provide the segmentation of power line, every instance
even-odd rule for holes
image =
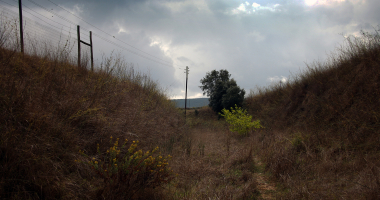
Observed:
[[[114,45],[120,48],[136,55],[141,57],[152,61],[160,64],[163,65],[170,67],[173,67],[167,64],[163,63],[162,63],[158,61],[152,59],[144,55],[140,54],[136,52],[126,48],[116,43],[114,43],[114,42],[99,35],[94,33],[93,35],[98,37],[109,43]]]
[[[62,30],[61,28],[61,33],[57,30],[50,27],[54,26],[48,23],[50,26],[43,25],[38,22],[37,22],[26,17],[25,16],[23,20],[25,25],[25,29],[28,32],[25,32],[26,36],[31,37],[31,34],[33,38],[42,37],[40,38],[46,39],[51,41],[55,41],[59,40],[60,42],[64,37],[64,41],[70,41],[74,43],[76,42],[75,40],[71,38],[71,32],[69,32],[69,35],[66,35],[62,34]],[[17,14],[13,11],[1,5],[0,6],[2,9],[2,13],[15,18],[15,19],[18,18],[18,14]],[[35,27],[37,26],[30,26],[26,25],[28,23],[37,24],[38,28]],[[17,7],[1,0],[0,1],[14,7]],[[50,45],[55,46],[60,46],[58,45],[54,45],[53,43]],[[53,34],[48,34],[48,33],[52,33]],[[59,29],[58,27],[55,28]],[[33,47],[33,44],[29,44],[32,45]]]
[[[32,35],[34,35],[33,38],[40,38],[47,39],[51,41],[55,41],[68,40],[72,41],[73,43],[77,42],[73,39],[72,39],[70,35],[65,35],[61,33],[60,33],[56,30],[50,28],[40,24],[38,22],[34,22],[40,27],[36,28],[35,26],[25,26],[25,34],[30,37]],[[29,19],[25,20],[26,16],[24,19],[24,21],[30,21]]]
[[[52,15],[56,15],[57,16],[63,20],[64,20],[69,23],[70,23],[75,26],[76,26],[76,23],[73,22],[67,19],[66,18],[59,15],[52,11],[51,11],[37,3],[31,0],[27,0],[39,7],[52,14]]]
[[[132,48],[145,54],[147,55],[142,54],[126,48],[98,34],[93,33],[93,35],[98,37],[103,40],[113,45],[118,47],[123,50],[127,51],[143,58],[159,64],[164,65],[170,67],[175,64],[150,54],[135,47],[119,39],[104,31],[90,23],[79,17],[75,15],[69,11],[55,3],[49,0],[47,0],[76,17],[90,25],[107,35],[112,37],[118,41],[123,43]],[[37,3],[31,0],[27,0],[31,2],[35,5],[43,9],[49,13],[57,16],[62,19],[71,24],[76,25],[75,23],[61,16],[56,13],[51,11]],[[22,9],[26,12],[40,20],[44,22],[50,26],[55,28],[58,29],[54,31],[61,30],[63,30],[69,33],[70,36],[71,32],[60,28],[47,22],[39,17],[24,9]],[[55,23],[60,25],[71,29],[72,28],[65,25],[55,21],[45,16],[23,4],[21,4],[30,10],[46,18]],[[18,8],[18,6],[13,5],[2,0],[0,0],[0,1],[9,5],[13,7]],[[88,37],[90,37],[88,35],[84,34],[82,34]],[[89,29],[83,28],[84,30],[88,30]],[[18,1],[14,0],[12,1],[16,2]],[[17,14],[14,15],[17,16]],[[154,57],[152,58],[149,57]]]
[[[107,35],[112,37],[120,42],[124,43],[124,44],[137,50],[150,56],[167,63],[170,64],[172,64],[172,63],[169,62],[153,55],[148,53],[133,46],[123,41],[108,33],[99,28],[83,19],[84,18],[79,17],[66,9],[62,7],[50,0],[47,0],[50,2],[64,10],[69,13],[81,20],[93,27]],[[32,0],[28,0],[30,1]],[[173,64],[174,65],[174,62]]]
[[[49,0],[49,2],[53,3],[54,4],[63,9],[74,16],[78,18],[97,29],[106,34],[127,45],[150,56],[155,58],[161,61],[159,62],[137,53],[122,47],[120,45],[116,45],[117,46],[134,54],[139,56],[157,63],[171,67],[170,65],[171,63],[145,52],[117,38],[95,26],[79,17],[55,3]],[[31,0],[28,0],[37,6],[52,14],[57,16],[62,19],[74,25],[75,25],[75,23],[51,11],[37,3]],[[105,40],[105,38],[104,37],[100,37],[100,35],[94,34],[96,36],[106,41],[115,45],[115,44],[109,40]],[[167,64],[164,64],[161,62],[162,61],[165,62]],[[88,29],[84,28],[82,28],[86,30]],[[87,35],[86,35],[86,36],[90,37]]]
[[[59,15],[56,13],[52,11],[51,11],[43,6],[42,6],[39,4],[31,0],[27,0],[31,2],[32,2],[32,3],[48,12],[54,16],[54,15],[57,16],[63,20],[64,20],[69,23],[75,26],[77,26],[77,24],[64,17]],[[85,33],[80,33],[88,37],[90,36],[88,35],[84,32]],[[39,14],[45,17],[46,19],[47,17],[41,14]],[[88,31],[87,29],[82,27],[82,29],[84,29]],[[66,26],[67,27],[71,29],[71,27]],[[37,13],[39,12],[33,11]],[[59,24],[61,23],[55,22]],[[52,19],[48,18],[49,19],[51,20]],[[29,6],[28,8],[30,9]],[[12,0],[14,1],[16,0]],[[62,25],[64,26],[66,25]]]
[[[57,29],[62,31],[63,30],[69,33],[70,34],[71,32],[64,29],[58,27],[49,23],[37,16],[33,14],[27,10],[24,9],[22,10],[28,13],[33,16],[49,25],[50,26],[46,28],[48,28],[53,27]],[[67,27],[71,29],[72,28],[67,26],[50,19],[43,15],[39,13],[38,12],[31,9],[23,4],[21,4],[31,10],[48,19],[60,25]],[[33,20],[26,17],[24,17],[24,21],[32,21],[43,26],[43,25]],[[19,15],[12,11],[7,9],[8,8],[2,7],[9,11],[13,13],[14,15],[14,17],[19,17],[17,16]],[[4,0],[0,0],[0,1],[9,5],[17,8],[17,6],[13,5],[3,1]]]

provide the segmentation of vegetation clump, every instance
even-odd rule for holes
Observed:
[[[126,138],[122,146],[119,146],[119,138],[113,143],[111,135],[110,143],[112,146],[103,153],[100,151],[99,144],[97,146],[97,155],[91,158],[82,151],[80,153],[86,157],[88,161],[77,160],[77,161],[85,164],[93,170],[99,178],[103,179],[104,183],[103,188],[99,190],[98,195],[106,196],[109,198],[121,198],[130,199],[134,195],[141,190],[149,188],[154,188],[170,182],[174,177],[174,173],[168,166],[168,161],[172,158],[170,155],[163,157],[160,152],[159,154],[155,153],[160,147],[157,147],[150,151],[143,152],[141,149],[137,151],[137,148],[139,141],[133,141],[127,150],[126,147],[128,141]]]
[[[248,114],[246,110],[244,110],[240,107],[238,107],[235,103],[235,108],[231,107],[230,110],[224,109],[223,109],[221,113],[218,113],[223,117],[224,117],[226,121],[230,126],[229,130],[232,132],[236,132],[240,135],[244,135],[246,136],[251,129],[256,129],[263,128],[260,123],[260,119],[252,122],[252,116]]]

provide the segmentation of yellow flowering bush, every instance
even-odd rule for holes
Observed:
[[[237,132],[241,135],[247,135],[249,130],[252,128],[256,129],[261,128],[265,128],[260,124],[260,120],[257,120],[252,122],[252,116],[247,113],[247,111],[239,107],[235,104],[235,108],[230,107],[230,110],[224,109],[223,108],[222,113],[218,113],[224,117],[226,121],[230,124],[230,131],[233,132]]]
[[[127,199],[131,198],[139,190],[146,188],[154,188],[163,184],[171,181],[174,177],[173,171],[168,166],[168,162],[171,158],[170,155],[163,157],[161,153],[157,153],[158,147],[150,151],[143,152],[141,149],[137,151],[137,148],[139,141],[132,141],[127,150],[128,139],[125,140],[122,146],[119,145],[119,139],[118,137],[114,143],[111,138],[110,143],[112,145],[105,153],[101,154],[98,143],[97,149],[98,157],[104,159],[90,158],[86,163],[95,171],[98,176],[104,180],[105,186],[101,193],[109,197],[117,194],[118,198],[122,196]],[[81,151],[80,153],[88,157]]]

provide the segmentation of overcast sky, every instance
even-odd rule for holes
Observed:
[[[344,40],[344,36],[351,35],[359,35],[360,30],[372,31],[378,28],[380,17],[380,0],[249,0],[245,1],[233,0],[74,0],[23,0],[23,4],[45,16],[75,28],[70,23],[55,16],[33,3],[34,2],[99,35],[137,53],[142,56],[121,49],[95,36],[93,40],[95,57],[100,61],[102,52],[109,56],[111,51],[120,52],[126,61],[143,71],[149,73],[152,79],[157,81],[167,92],[171,98],[185,98],[185,75],[184,70],[187,65],[190,70],[188,82],[188,98],[202,97],[202,92],[200,88],[200,80],[209,72],[213,70],[227,69],[240,87],[245,89],[247,93],[252,89],[269,85],[274,82],[285,81],[289,78],[291,74],[296,74],[306,67],[306,63],[311,63],[315,61],[325,61],[329,53],[335,50]],[[8,4],[18,5],[12,0],[1,0],[0,5],[18,11]],[[27,13],[24,13],[25,17],[34,18]],[[76,18],[66,10],[83,19]]]

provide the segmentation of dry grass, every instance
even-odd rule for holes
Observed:
[[[150,150],[157,146],[164,148],[169,139],[181,133],[184,122],[178,111],[155,82],[145,75],[136,71],[124,61],[118,57],[104,59],[101,67],[93,72],[89,71],[85,65],[79,66],[72,65],[72,60],[50,49],[40,50],[40,52],[50,52],[42,57],[33,53],[23,55],[17,52],[12,33],[2,27],[0,37],[0,148],[0,199],[87,199],[102,198],[96,195],[98,191],[105,187],[101,179],[97,178],[89,168],[82,164],[73,161],[78,159],[85,160],[80,154],[80,149],[90,156],[95,156],[98,143],[101,151],[105,151],[109,146],[109,137],[141,141],[139,147],[145,150]],[[148,198],[159,198],[161,189],[146,188],[145,193],[136,195]]]
[[[259,196],[256,179],[254,178],[255,168],[252,152],[251,143],[247,137],[233,137],[228,133],[225,122],[221,120],[219,121],[217,116],[209,107],[205,107],[199,110],[197,117],[193,111],[189,111],[187,115],[187,123],[188,129],[179,139],[173,150],[173,159],[171,165],[178,174],[178,177],[174,180],[170,189],[173,199],[257,199]],[[229,152],[227,149],[227,141],[229,141]]]
[[[227,125],[209,108],[201,108],[196,116],[194,111],[189,111],[185,123],[182,111],[176,109],[156,83],[147,76],[136,71],[119,56],[104,58],[100,66],[93,72],[88,70],[85,62],[80,66],[74,66],[69,47],[52,51],[46,43],[43,50],[35,43],[34,50],[24,56],[17,52],[17,41],[6,23],[2,23],[0,34],[0,147],[0,199],[120,199],[124,197],[104,194],[105,182],[84,164],[74,161],[88,159],[79,153],[79,149],[90,156],[97,156],[97,143],[101,152],[109,149],[109,137],[141,141],[139,145],[145,152],[159,146],[163,154],[172,154],[173,158],[169,165],[178,175],[171,183],[154,188],[144,188],[135,194],[132,199],[268,199],[273,198],[286,199],[380,199],[379,118],[380,109],[379,92],[380,39],[378,34],[365,34],[360,38],[349,38],[347,44],[325,64],[315,63],[287,84],[263,89],[246,99],[245,104],[254,118],[260,119],[266,129],[244,137],[234,135],[228,132]],[[277,190],[263,174],[264,168],[278,184]],[[262,164],[256,155],[261,158]]]
[[[308,66],[307,70],[298,75],[286,84],[260,89],[256,94],[252,94],[246,101],[247,108],[254,117],[260,119],[266,128],[264,132],[256,135],[254,141],[254,147],[266,165],[266,169],[284,188],[281,198],[288,199],[380,199],[380,157],[379,149],[380,135],[379,131],[380,95],[379,85],[380,81],[380,35],[376,32],[373,34],[363,33],[362,37],[355,38],[353,37],[347,38],[347,43],[339,48],[336,54],[332,55],[326,63],[314,63]]]

